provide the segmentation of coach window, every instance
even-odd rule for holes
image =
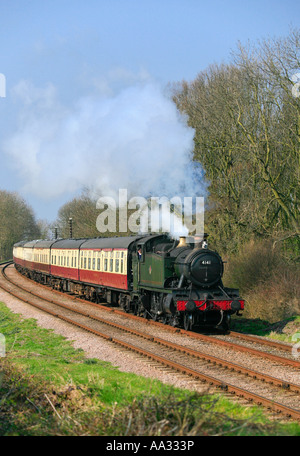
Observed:
[[[100,271],[100,258],[97,258],[97,270]]]
[[[119,259],[116,259],[115,262],[115,272],[119,272]]]
[[[91,269],[91,258],[88,258],[88,269]]]
[[[124,272],[126,275],[127,271],[127,253],[124,253]]]
[[[92,265],[92,269],[95,270],[95,266],[96,260],[97,259],[93,258]]]
[[[110,260],[110,272],[113,272],[113,261],[115,260],[111,259]]]
[[[87,259],[85,256],[84,261],[84,269],[86,269],[87,263]]]
[[[107,271],[108,260],[106,257],[104,260],[104,271]]]
[[[74,258],[74,266],[76,269],[76,261],[77,263],[76,259],[76,255]]]

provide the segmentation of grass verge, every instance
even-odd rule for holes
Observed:
[[[289,343],[293,343],[297,342],[300,338],[300,316],[294,316],[274,323],[270,323],[269,321],[258,318],[253,318],[253,319],[234,316],[232,320],[231,329],[234,331],[242,332],[243,333],[257,335],[266,337],[283,342]]]
[[[255,406],[247,407],[240,406],[221,395],[202,395],[165,385],[158,381],[122,372],[109,363],[94,359],[87,358],[82,350],[75,349],[69,341],[51,331],[38,327],[34,319],[23,319],[18,315],[12,313],[4,304],[0,303],[0,332],[5,336],[6,356],[0,359],[0,436],[21,435],[42,435],[55,436],[59,435],[136,436],[192,436],[217,435],[300,435],[300,425],[293,423],[286,424],[270,422],[264,415],[261,409]]]

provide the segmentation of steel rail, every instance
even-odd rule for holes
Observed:
[[[35,303],[30,302],[19,297],[17,298],[29,303],[35,307],[69,323],[114,343],[124,347],[142,355],[152,359],[173,369],[202,380],[221,388],[227,391],[244,397],[249,400],[265,406],[277,412],[281,412],[290,417],[300,421],[300,411],[296,410],[273,401],[239,387],[237,387],[227,382],[222,381],[213,377],[190,368],[147,351],[107,335],[87,326],[77,322],[56,312],[51,311]],[[194,356],[193,352],[198,353],[192,350],[177,346],[184,352],[188,352],[193,356]],[[155,338],[158,343],[166,344],[166,341],[159,338]],[[171,344],[173,349],[177,344]],[[152,341],[152,336],[147,335]],[[89,315],[85,315],[90,318],[94,318]],[[216,358],[215,357],[216,362],[221,361]],[[120,325],[113,324],[113,326],[118,326]],[[138,330],[137,333],[141,333]]]
[[[292,348],[292,345],[275,341],[263,339],[259,336],[251,335],[232,331],[231,330],[230,335],[242,340],[258,343],[263,343],[264,345],[279,349],[284,351],[288,351],[290,352]]]
[[[100,308],[102,308],[123,316],[127,315],[133,319],[144,322],[146,321],[151,324],[158,324],[159,326],[180,334],[187,335],[195,339],[199,339],[205,342],[213,343],[235,350],[253,354],[254,356],[263,357],[282,364],[288,365],[294,368],[300,369],[300,362],[298,361],[283,357],[259,350],[250,347],[246,347],[232,342],[221,340],[215,337],[196,333],[182,329],[175,328],[161,323],[153,322],[137,316],[127,314],[117,309],[108,308],[97,304],[91,303],[88,301],[83,301]],[[65,306],[65,305],[51,299],[44,297],[37,293],[35,293],[18,284],[16,284],[6,275],[5,270],[9,265],[8,263],[2,270],[2,273],[9,282],[21,289],[32,295],[54,304],[61,306]],[[83,302],[82,300],[78,299],[78,301]],[[67,306],[66,308],[73,309]]]
[[[121,315],[125,315],[129,318],[139,320],[148,323],[146,324],[162,327],[171,332],[175,332],[179,334],[187,334],[193,338],[201,338],[205,341],[209,341],[217,344],[222,344],[220,339],[213,336],[201,335],[193,331],[189,331],[179,328],[175,328],[169,325],[159,322],[151,320],[146,319],[126,312],[125,311],[109,307],[80,298],[72,295],[72,300],[80,302],[85,302],[92,306]],[[256,343],[278,349],[287,352],[291,352],[293,345],[280,342],[265,339],[258,336],[245,334],[237,332],[231,331],[230,335],[242,340]],[[224,346],[224,342],[231,345],[231,347],[237,350],[243,350],[237,347],[242,347],[238,344],[234,344],[234,342],[228,342],[222,341]],[[71,296],[66,292],[62,292],[58,290],[53,289],[52,292],[58,294]],[[46,289],[47,287],[41,283],[35,282],[36,285]],[[26,278],[32,282],[34,280]],[[253,350],[250,347],[249,350]]]

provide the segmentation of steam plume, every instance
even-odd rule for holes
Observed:
[[[188,127],[184,118],[180,115],[172,101],[165,96],[159,86],[152,82],[145,82],[121,89],[115,94],[93,96],[80,98],[72,107],[63,106],[58,99],[55,87],[50,84],[44,89],[39,89],[23,80],[14,88],[15,95],[21,104],[21,108],[18,129],[5,143],[5,151],[13,159],[14,165],[24,180],[24,191],[46,199],[58,197],[85,187],[92,188],[97,194],[117,197],[119,188],[127,188],[129,198],[134,195],[149,196],[204,196],[205,187],[201,181],[202,171],[192,161],[192,157],[194,130]]]

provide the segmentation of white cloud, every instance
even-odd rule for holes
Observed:
[[[64,107],[59,101],[55,87],[51,83],[42,89],[34,86],[30,82],[22,81],[14,88],[14,94],[21,106],[18,130],[5,141],[5,151],[14,160],[14,165],[24,180],[24,187],[26,191],[42,198],[52,198],[78,191],[83,187],[93,187],[96,192],[103,195],[117,195],[120,188],[127,188],[129,197],[133,195],[172,196],[176,195],[191,196],[204,194],[204,187],[195,181],[191,161],[194,131],[186,125],[185,121],[179,114],[173,102],[164,96],[160,87],[150,80],[146,72],[142,72],[136,76],[121,69],[115,70],[109,74],[108,81],[103,80],[98,95],[80,98],[73,107]],[[116,89],[116,81],[120,85]]]

